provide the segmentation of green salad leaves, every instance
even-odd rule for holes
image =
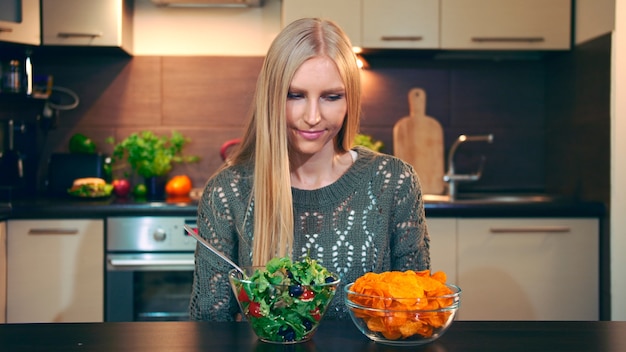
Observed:
[[[233,280],[233,289],[237,297],[242,310],[260,339],[272,342],[293,342],[304,341],[311,337],[335,292],[339,279],[316,261],[307,257],[297,262],[292,262],[288,257],[272,259],[263,269],[257,269],[248,280]]]

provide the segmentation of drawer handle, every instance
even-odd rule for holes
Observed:
[[[195,260],[193,256],[189,259],[109,259],[109,264],[114,267],[148,267],[171,266],[178,266],[185,267],[194,266]]]
[[[383,36],[382,35],[381,40],[386,41],[419,41],[423,40],[423,36]]]
[[[74,228],[33,228],[35,229],[30,229],[28,233],[30,235],[74,235],[79,233],[78,229]]]
[[[538,226],[536,227],[515,227],[511,228],[503,227],[505,228],[496,227],[490,228],[490,233],[537,233],[541,232],[556,233],[561,233],[570,232],[571,228],[567,226]]]
[[[86,38],[84,37],[92,38],[101,37],[103,33],[89,33],[69,32],[60,32],[56,35],[61,38]]]
[[[8,33],[13,32],[13,28],[7,27],[0,27],[0,32],[4,32]]]
[[[522,42],[531,43],[544,42],[546,38],[542,37],[472,37],[471,40],[478,43],[489,42]]]

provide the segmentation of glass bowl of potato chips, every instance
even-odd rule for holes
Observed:
[[[376,342],[388,345],[405,346],[414,346],[428,343],[437,339],[445,333],[454,320],[460,305],[461,289],[454,285],[446,283],[446,275],[442,272],[437,272],[431,275],[430,270],[420,271],[412,271],[392,271],[380,273],[368,273],[349,284],[345,286],[345,302],[352,320],[360,331],[370,339]]]

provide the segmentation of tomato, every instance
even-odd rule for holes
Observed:
[[[317,321],[319,321],[321,318],[321,316],[320,312],[318,308],[314,308],[316,309],[310,311],[311,317]]]
[[[258,318],[262,317],[263,315],[261,311],[260,304],[257,302],[250,302],[249,306],[248,307],[248,314],[253,317]]]
[[[242,287],[238,295],[238,299],[240,303],[250,302],[250,299],[247,293],[243,287]],[[196,229],[195,229],[196,231],[198,230]]]
[[[308,301],[312,301],[315,295],[316,294],[312,291],[306,288],[304,288],[304,290],[299,298],[300,300],[308,302]]]
[[[188,176],[184,175],[175,176],[168,181],[165,187],[165,190],[168,196],[185,196],[189,194],[192,188],[192,181]]]

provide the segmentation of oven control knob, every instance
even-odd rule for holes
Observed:
[[[166,238],[166,231],[161,228],[159,228],[155,230],[153,234],[153,237],[156,241],[161,242],[165,240]]]

